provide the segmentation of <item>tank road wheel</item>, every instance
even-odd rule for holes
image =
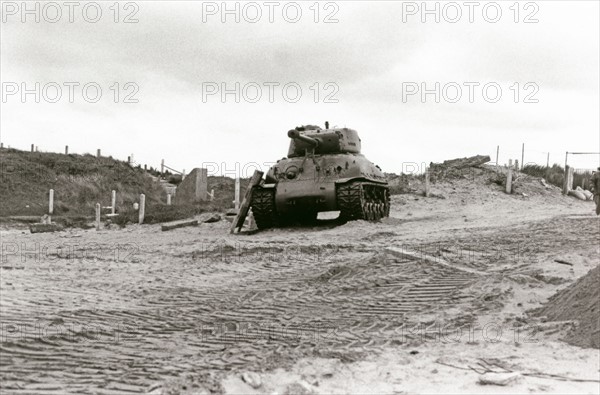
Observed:
[[[369,182],[356,181],[337,186],[337,202],[341,212],[340,218],[344,220],[349,220],[364,219],[370,221],[377,221],[385,217],[389,216],[390,200],[388,186]]]
[[[275,206],[275,189],[268,189],[258,186],[252,191],[251,206],[256,225],[260,229],[265,229],[275,227],[277,223],[277,216]]]

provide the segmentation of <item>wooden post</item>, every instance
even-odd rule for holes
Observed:
[[[184,180],[186,175],[185,170],[184,168],[182,171],[182,182]]]
[[[240,178],[238,177],[236,177],[235,182],[235,189],[234,204],[235,210],[239,210],[240,206]]]
[[[34,146],[35,148],[34,144],[31,144],[31,151],[33,154],[34,150]]]
[[[509,166],[507,175],[506,184],[506,193],[511,194],[512,192],[512,166]]]
[[[101,149],[97,149],[97,158],[100,158],[101,156]]]
[[[145,211],[145,196],[144,194],[140,194],[139,213],[139,222],[140,226],[144,221]]]
[[[233,221],[230,229],[230,233],[235,233],[237,227],[239,231],[243,227],[245,219],[247,215],[250,208],[252,193],[255,186],[259,185],[263,175],[263,172],[256,170],[255,171],[251,179],[240,207],[240,209],[237,214]]]
[[[114,190],[112,190],[111,203],[111,214],[115,215],[116,203],[116,191]]]
[[[52,189],[50,189],[49,192],[49,213],[50,215],[53,214],[54,195],[54,190]]]
[[[65,147],[65,155],[68,155],[68,148],[69,148],[67,144]]]
[[[524,162],[524,146],[525,146],[523,142],[522,145],[522,150],[521,165],[521,169],[523,168]],[[518,166],[517,169],[518,171]]]
[[[574,173],[574,168],[570,167],[569,166],[568,177],[568,186],[569,190],[571,190],[573,189]]]
[[[164,174],[164,159],[161,159],[161,169],[160,173],[161,177],[162,178]]]
[[[96,203],[96,229],[97,231],[100,230],[100,225],[101,211],[101,207],[100,203]]]
[[[547,166],[545,167],[549,168],[549,160],[550,154],[548,151],[547,156]]]
[[[430,195],[430,179],[429,168],[426,168],[425,173],[425,192],[424,190],[425,197],[429,197]]]
[[[515,161],[515,169],[517,172],[520,168],[519,167],[519,162],[517,158]]]
[[[210,201],[213,201],[214,199],[214,189],[211,189],[210,196]]]
[[[511,169],[512,169],[513,163],[512,164],[512,159],[509,159],[508,168]]]
[[[147,166],[148,165],[144,164],[144,171],[147,171]]]
[[[171,203],[171,195],[169,192],[167,195],[167,205],[169,205],[170,207]]]

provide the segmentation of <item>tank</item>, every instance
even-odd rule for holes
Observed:
[[[260,185],[252,191],[251,208],[258,228],[263,229],[297,223],[309,224],[315,222],[319,212],[340,211],[340,219],[344,221],[362,219],[374,222],[390,215],[390,197],[386,179],[382,170],[364,157],[361,153],[361,141],[356,130],[345,128],[329,128],[327,121],[324,129],[314,125],[300,126],[287,132],[290,142],[287,157],[279,160],[268,171]]]

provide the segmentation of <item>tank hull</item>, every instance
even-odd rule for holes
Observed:
[[[377,183],[386,184],[385,176],[376,166],[360,154],[331,154],[285,159],[281,160],[269,170],[266,178],[272,182],[264,187],[275,188],[275,203],[277,212],[282,214],[308,212],[335,211],[340,210],[336,197],[337,185],[356,180],[363,180]]]

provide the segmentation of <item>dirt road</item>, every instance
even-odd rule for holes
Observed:
[[[131,226],[123,230],[72,230],[51,234],[34,234],[15,228],[2,230],[0,379],[6,393],[103,393],[300,392],[448,392],[454,390],[479,391],[560,392],[566,389],[595,393],[599,383],[592,381],[575,382],[521,374],[517,385],[484,387],[475,383],[482,372],[469,368],[480,358],[500,358],[492,369],[535,373],[546,372],[578,379],[598,379],[598,350],[583,350],[558,342],[561,326],[532,333],[537,324],[524,314],[598,264],[600,223],[590,204],[554,194],[529,197],[506,195],[489,186],[480,193],[447,185],[441,191],[447,199],[402,195],[393,197],[391,217],[380,223],[354,222],[229,235],[227,221],[164,232],[157,226]],[[452,388],[456,374],[472,376],[472,387]],[[239,377],[243,372],[262,372],[261,382],[248,384]],[[403,258],[391,250],[416,254],[415,258]],[[572,264],[555,263],[556,258]]]

